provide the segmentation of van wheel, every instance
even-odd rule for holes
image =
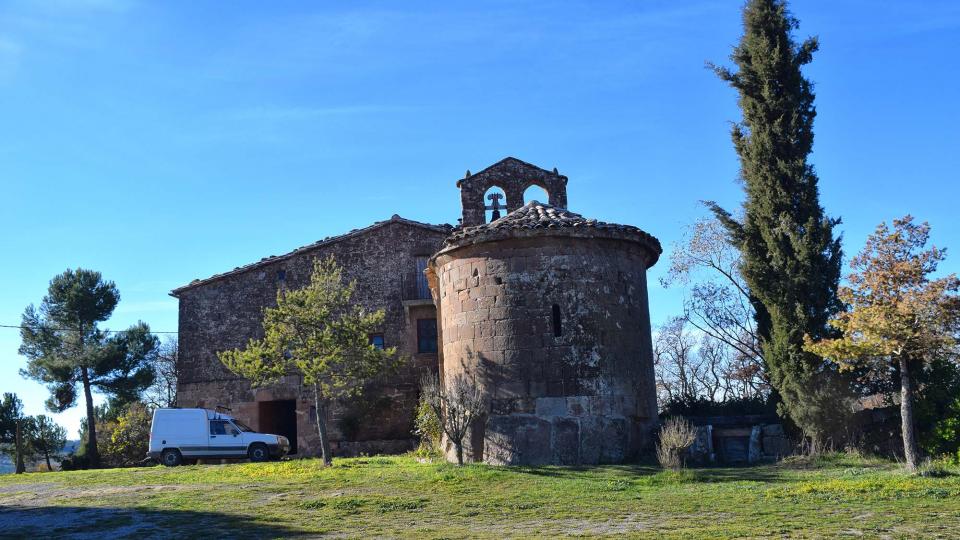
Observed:
[[[173,449],[167,449],[162,452],[161,457],[161,462],[165,465],[170,467],[177,466],[182,464],[182,456],[179,450]]]
[[[263,462],[269,460],[269,452],[267,446],[261,443],[256,443],[251,445],[248,451],[248,455],[251,462]]]

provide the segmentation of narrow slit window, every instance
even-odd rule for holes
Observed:
[[[559,305],[553,303],[552,309],[552,313],[553,333],[556,338],[562,336],[562,320],[561,311]]]

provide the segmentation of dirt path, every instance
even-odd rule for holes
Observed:
[[[110,540],[124,538],[148,539],[159,538],[269,538],[312,537],[299,528],[258,518],[259,513],[255,507],[274,498],[266,495],[257,501],[236,504],[232,511],[193,509],[189,507],[215,508],[224,506],[200,502],[232,496],[218,485],[205,483],[116,486],[103,485],[83,486],[52,482],[0,484],[0,538],[27,538],[34,540],[54,538]],[[256,492],[261,486],[257,484],[230,486],[240,493]],[[194,503],[157,504],[157,496],[174,502],[181,497]]]
[[[202,486],[181,486],[173,485],[85,487],[67,486],[57,483],[31,483],[0,486],[0,538],[42,538],[55,537],[76,539],[150,538],[160,538],[173,536],[162,524],[169,520],[169,516],[159,512],[96,506],[98,501],[105,501],[116,496],[129,496],[134,498],[156,492],[168,492],[186,489],[202,489]],[[74,500],[83,504],[71,504]]]

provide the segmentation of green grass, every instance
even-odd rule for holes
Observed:
[[[439,538],[557,536],[561,537],[624,536],[659,538],[786,537],[812,538],[846,536],[907,538],[930,537],[960,537],[960,471],[953,467],[940,477],[911,476],[891,462],[839,454],[813,460],[793,459],[777,465],[663,471],[654,466],[546,467],[505,468],[475,465],[422,464],[410,457],[341,459],[327,469],[317,460],[297,460],[275,463],[160,467],[0,476],[0,536],[24,534],[39,537],[94,531],[114,536],[247,537],[315,536]]]

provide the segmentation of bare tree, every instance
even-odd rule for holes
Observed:
[[[729,348],[721,342],[705,334],[700,340],[697,355],[700,361],[699,380],[700,385],[703,389],[703,394],[713,401],[726,401],[732,397],[732,383],[727,376],[729,372],[726,368],[730,361]]]
[[[717,403],[740,399],[751,399],[766,392],[766,383],[762,378],[759,366],[752,357],[745,356],[725,342],[695,328],[691,331],[689,321],[684,317],[674,317],[660,327],[654,339],[655,371],[659,396],[661,403],[680,402],[708,401]]]
[[[756,327],[755,313],[746,284],[742,280],[740,269],[740,253],[728,240],[726,230],[718,220],[704,217],[688,227],[681,242],[675,244],[670,258],[671,264],[667,277],[660,280],[663,286],[679,285],[686,288],[684,299],[684,318],[699,332],[726,345],[732,363],[751,368],[739,370],[741,375],[752,374],[739,385],[752,392],[768,391],[762,351]]]
[[[654,344],[655,367],[659,392],[665,401],[681,401],[695,399],[702,392],[698,385],[701,378],[701,367],[695,355],[696,343],[694,336],[687,331],[685,318],[675,316],[661,327],[656,337]]]
[[[421,379],[421,389],[422,395],[439,419],[443,432],[454,446],[458,465],[463,465],[463,441],[473,423],[482,413],[486,404],[481,387],[461,373],[447,378],[443,383],[433,374],[424,375]]]
[[[154,407],[172,407],[176,405],[179,373],[178,366],[178,343],[176,338],[167,337],[161,344],[156,357],[154,366],[155,374],[155,382],[144,393],[143,398],[144,402]]]

